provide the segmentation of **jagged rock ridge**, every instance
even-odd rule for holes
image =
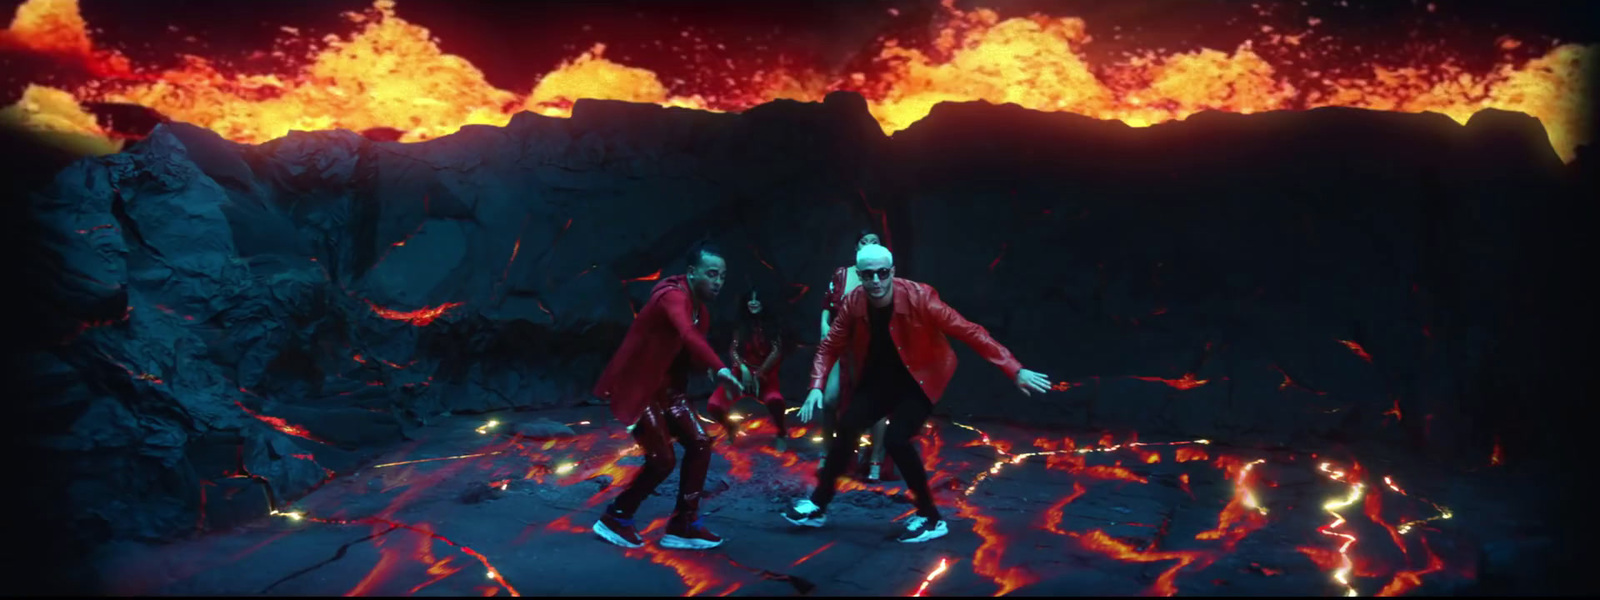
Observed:
[[[1443,117],[1334,109],[1244,116],[1209,113],[1147,129],[985,103],[946,104],[892,139],[881,134],[859,96],[835,93],[822,103],[775,102],[738,115],[582,100],[569,121],[522,113],[505,128],[476,126],[419,145],[370,141],[347,131],[300,133],[250,148],[182,123],[165,124],[126,153],[74,163],[30,201],[45,234],[44,260],[51,265],[51,346],[31,355],[30,410],[51,424],[28,434],[75,483],[58,506],[81,538],[161,538],[234,523],[356,464],[368,449],[401,440],[406,429],[443,413],[578,404],[662,269],[671,274],[684,247],[708,234],[726,249],[732,274],[713,329],[725,340],[736,294],[752,284],[771,295],[803,342],[814,342],[821,296],[833,268],[848,261],[856,228],[884,227],[902,275],[930,283],[958,310],[989,329],[1029,367],[1071,384],[1066,391],[1028,399],[966,349],[941,412],[1165,436],[1208,437],[1242,443],[1301,445],[1379,438],[1427,449],[1445,459],[1482,463],[1496,441],[1535,453],[1544,427],[1563,418],[1518,408],[1572,388],[1561,344],[1579,337],[1584,325],[1554,317],[1578,305],[1563,285],[1575,250],[1580,195],[1534,119],[1487,110],[1462,127]],[[799,399],[811,353],[804,348],[784,364],[785,390]],[[218,502],[201,491],[241,485],[264,488],[262,498]]]

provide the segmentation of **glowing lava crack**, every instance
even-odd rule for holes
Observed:
[[[1439,531],[1423,524],[1451,518],[1449,511],[1404,491],[1391,475],[1370,486],[1358,464],[1342,471],[1326,460],[1244,458],[1226,453],[1210,440],[1116,443],[1109,434],[1081,447],[1072,438],[1035,437],[1030,451],[1013,450],[1016,443],[963,423],[952,424],[977,438],[951,447],[989,448],[996,453],[991,464],[971,467],[942,455],[947,445],[938,425],[919,437],[935,489],[959,490],[952,499],[959,515],[956,525],[970,523],[978,541],[970,556],[952,555],[948,549],[962,544],[958,535],[939,541],[946,548],[913,581],[885,581],[907,595],[938,595],[953,570],[970,563],[970,573],[993,583],[995,596],[1035,587],[1048,573],[1013,564],[1041,558],[1027,553],[1008,530],[1019,522],[980,505],[990,495],[974,493],[1027,464],[1070,477],[1071,493],[1026,519],[1032,527],[1055,539],[1067,539],[1089,556],[1159,569],[1150,573],[1140,594],[1174,596],[1182,586],[1204,586],[1183,576],[1206,571],[1237,550],[1240,540],[1272,524],[1297,523],[1294,503],[1280,500],[1273,491],[1283,470],[1317,469],[1315,472],[1341,487],[1338,493],[1313,505],[1321,510],[1298,550],[1319,566],[1345,595],[1371,586],[1380,595],[1397,595],[1421,586],[1425,576],[1450,571],[1427,537],[1412,540],[1421,552],[1407,552],[1407,534]],[[489,421],[472,428],[487,444],[471,449],[452,443],[436,450],[447,456],[409,458],[401,455],[363,469],[384,492],[406,488],[373,517],[341,518],[330,506],[316,509],[330,517],[273,504],[272,516],[297,522],[373,526],[372,534],[334,549],[332,557],[279,579],[260,593],[269,593],[279,585],[344,557],[351,545],[372,540],[380,561],[349,593],[375,594],[388,573],[413,562],[426,568],[413,593],[462,571],[463,555],[480,564],[492,586],[478,590],[519,594],[496,560],[434,531],[428,523],[403,523],[395,514],[464,475],[478,497],[502,497],[517,482],[567,489],[589,481],[601,484],[578,492],[581,508],[560,508],[565,514],[538,526],[530,524],[514,545],[542,544],[526,537],[539,531],[593,538],[590,528],[574,524],[592,518],[595,507],[613,496],[639,467],[619,463],[637,452],[626,432],[610,426],[559,440],[532,439],[503,431],[500,421]],[[829,584],[804,571],[824,552],[860,552],[859,548],[840,550],[834,539],[797,541],[797,553],[763,565],[772,559],[738,554],[732,548],[713,552],[676,552],[653,545],[631,550],[616,550],[594,539],[595,551],[667,567],[683,584],[686,595],[729,595],[761,581],[779,582],[804,595]],[[1131,540],[1098,526],[1076,532],[1070,524],[1098,520],[1076,506],[1104,506],[1104,486],[1129,489],[1117,495],[1137,494],[1154,480],[1171,481],[1176,474],[1187,492],[1202,503],[1225,504],[1216,515],[1215,527],[1169,542],[1170,516],[1160,526],[1121,523],[1158,534]],[[730,462],[727,473],[712,473],[734,482],[724,493],[738,493],[761,478],[782,477],[811,484],[815,463],[765,445],[716,444],[718,453]],[[1349,521],[1365,517],[1387,529],[1390,540],[1418,561],[1385,572],[1355,554],[1375,550],[1386,538],[1357,536]],[[1379,491],[1439,512],[1433,518],[1400,517],[1391,525],[1376,504]],[[1190,475],[1203,465],[1221,470],[1230,494],[1195,494],[1187,490]],[[842,479],[840,491],[898,494],[899,486]],[[771,435],[775,430],[765,418],[742,416],[739,428],[748,435]],[[461,554],[436,558],[429,543],[443,541]],[[415,548],[392,534],[401,529],[420,535]],[[656,532],[665,525],[665,515],[643,527],[641,533]],[[810,435],[804,426],[791,427],[790,437],[802,439]],[[1256,568],[1270,577],[1286,568],[1278,565]],[[1121,466],[1130,457],[1142,471]]]

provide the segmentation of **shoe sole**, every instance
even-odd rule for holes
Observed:
[[[817,528],[824,526],[825,522],[825,518],[811,518],[796,520],[791,518],[786,514],[782,514],[783,518],[790,523],[797,526]]]
[[[902,543],[923,543],[946,536],[948,533],[948,529],[930,531],[916,538],[897,540]]]
[[[591,529],[604,540],[616,545],[627,548],[634,549],[643,547],[643,544],[635,544],[629,541],[612,531],[601,522],[597,521]]]
[[[712,541],[694,538],[685,538],[673,535],[664,535],[659,544],[662,548],[699,550],[713,548],[721,545],[724,541]]]

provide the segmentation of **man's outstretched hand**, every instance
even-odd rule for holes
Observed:
[[[819,389],[812,389],[808,395],[806,400],[798,413],[802,422],[810,422],[814,411],[821,408],[823,401],[823,392]]]
[[[726,387],[735,399],[743,395],[743,386],[737,377],[727,368],[723,368],[716,373],[716,377],[722,385]]]
[[[1016,386],[1026,395],[1032,395],[1033,392],[1043,393],[1052,389],[1048,376],[1043,374],[1024,369],[1018,371],[1015,381]]]

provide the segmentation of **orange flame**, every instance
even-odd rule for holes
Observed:
[[[111,139],[108,134],[98,123],[93,115],[83,109],[71,94],[61,90],[30,84],[25,89],[20,100],[14,105],[0,109],[0,126],[29,131],[47,145],[81,156],[98,156],[115,153],[122,149],[124,141]],[[79,231],[84,235],[90,231]]]
[[[1443,114],[1460,123],[1486,108],[1524,112],[1541,120],[1556,154],[1569,163],[1587,140],[1592,114],[1585,109],[1591,92],[1582,73],[1594,63],[1594,47],[1566,43],[1520,65],[1507,58],[1485,73],[1470,73],[1448,58],[1436,64],[1367,64],[1369,72],[1352,75],[1321,73],[1294,61],[1314,59],[1316,18],[1295,33],[1263,27],[1263,34],[1230,50],[1205,49],[1166,54],[1146,50],[1113,64],[1093,64],[1084,52],[1092,37],[1083,18],[1032,15],[1001,19],[993,9],[959,10],[945,0],[943,21],[929,49],[913,49],[887,39],[873,61],[883,72],[832,77],[807,69],[744,73],[704,73],[707,80],[739,80],[746,87],[721,95],[670,92],[657,73],[608,60],[600,43],[559,66],[525,94],[494,88],[475,65],[441,50],[429,31],[396,16],[394,0],[377,0],[366,13],[345,15],[362,29],[346,37],[329,36],[296,71],[282,74],[235,73],[192,55],[180,67],[157,73],[136,73],[121,54],[95,50],[76,2],[69,0],[27,0],[2,38],[14,47],[81,58],[93,72],[113,78],[72,91],[77,99],[140,104],[174,119],[206,127],[236,142],[259,143],[299,130],[392,128],[404,143],[436,138],[471,124],[505,126],[513,113],[525,110],[548,116],[568,116],[576,98],[601,98],[721,111],[737,111],[781,97],[815,102],[832,89],[854,89],[869,97],[868,108],[886,133],[904,130],[941,102],[981,101],[1015,104],[1033,110],[1071,112],[1139,127],[1186,118],[1206,109],[1244,114],[1334,106]],[[1292,58],[1266,60],[1269,48]],[[1502,38],[1500,48],[1516,47],[1520,41]]]
[[[32,0],[19,5],[4,40],[36,51],[86,56],[93,50],[87,31],[87,22],[82,18],[78,0]]]

